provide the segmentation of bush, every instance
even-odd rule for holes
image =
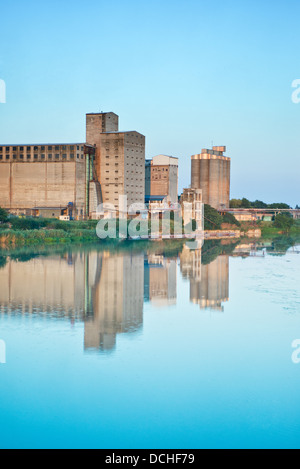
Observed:
[[[223,223],[229,224],[231,225],[235,225],[239,227],[241,226],[241,223],[236,219],[234,215],[230,213],[226,213],[223,217]]]
[[[294,224],[294,221],[292,217],[289,213],[280,213],[275,217],[274,226],[284,231],[289,231]]]
[[[8,214],[6,210],[0,207],[0,223],[6,223],[8,220]]]
[[[40,221],[34,219],[26,218],[14,218],[10,220],[11,225],[13,230],[33,230],[38,229],[42,226],[41,225]]]
[[[205,204],[204,209],[204,229],[207,230],[217,230],[221,229],[221,225],[223,222],[223,218],[218,212],[218,211],[209,205]]]

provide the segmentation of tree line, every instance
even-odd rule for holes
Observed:
[[[258,200],[252,202],[246,198],[241,198],[243,199],[231,199],[230,202],[230,208],[246,208],[267,209],[291,209],[293,208],[289,205],[285,203],[279,202],[281,203],[274,203],[268,204],[262,201]],[[299,209],[298,205],[294,208]]]

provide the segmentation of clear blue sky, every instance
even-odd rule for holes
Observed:
[[[120,130],[136,130],[146,135],[146,157],[161,153],[180,157],[180,189],[190,184],[190,156],[213,144],[227,146],[227,155],[232,158],[232,197],[243,197],[300,204],[299,184],[300,164],[300,105],[292,102],[292,81],[300,77],[299,27],[300,1],[257,0],[229,1],[164,0],[147,2],[135,1],[69,0],[19,1],[1,2],[0,57],[0,78],[5,80],[7,88],[7,104],[0,104],[0,144],[85,141],[85,112],[112,111],[120,115]]]

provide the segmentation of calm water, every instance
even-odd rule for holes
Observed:
[[[269,245],[268,250],[254,250],[250,245],[228,246],[215,242],[194,251],[186,249],[163,249],[154,243],[149,247],[117,250],[83,249],[73,248],[41,255],[24,252],[0,258],[0,362],[0,438],[0,448],[160,448],[300,448],[300,257],[293,249],[282,255],[275,255],[279,248]]]

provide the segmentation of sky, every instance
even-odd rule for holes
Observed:
[[[146,2],[131,0],[86,0],[0,1],[0,79],[6,82],[6,104],[0,104],[0,144],[61,143],[85,141],[85,114],[89,112],[114,112],[120,116],[120,130],[136,130],[146,136],[146,159],[160,153],[179,157],[179,190],[190,185],[191,155],[214,145],[225,145],[232,160],[231,197],[270,202],[286,202],[293,206],[300,203],[299,185],[300,163],[300,104],[292,101],[292,82],[300,78],[299,25],[300,1],[256,0],[231,1],[225,0],[165,0]]]

